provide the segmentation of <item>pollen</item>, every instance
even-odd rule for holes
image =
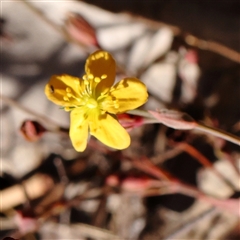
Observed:
[[[66,89],[67,94],[68,93],[72,92],[71,91],[71,90],[68,86]]]
[[[85,75],[87,74],[83,75],[83,80],[86,81],[87,79],[87,75]]]
[[[106,73],[105,75],[104,73],[102,76],[101,74],[101,79],[106,79],[107,77]]]
[[[95,79],[94,78],[93,74],[88,74],[87,78],[91,80]]]
[[[95,77],[94,80],[97,84],[98,83],[102,80],[98,77]]]
[[[118,100],[114,100],[113,102],[114,108],[118,109],[119,107],[119,105]]]

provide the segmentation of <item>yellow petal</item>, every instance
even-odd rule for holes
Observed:
[[[85,66],[85,70],[87,77],[98,83],[96,89],[97,96],[101,94],[100,93],[109,88],[113,85],[115,78],[116,70],[116,66],[115,61],[109,53],[104,51],[99,50],[90,55],[87,60]]]
[[[117,149],[123,149],[127,148],[130,144],[130,137],[126,130],[122,127],[116,119],[109,114],[102,114],[94,117],[92,116],[95,120],[90,123],[90,133],[103,143],[108,146]]]
[[[72,111],[71,110],[70,119],[71,120],[70,127],[70,133],[69,133],[73,146],[77,152],[78,151],[81,152],[85,150],[87,144],[88,136],[88,122],[87,117],[85,112],[85,108],[77,108]]]
[[[104,100],[103,101],[102,105],[104,109],[105,110],[110,113],[117,114],[131,110],[132,110],[142,105],[147,101],[148,95],[146,86],[139,80],[135,78],[125,78],[116,84],[110,89],[109,96]]]
[[[63,106],[73,106],[78,105],[80,104],[79,99],[79,95],[80,85],[84,82],[79,78],[63,74],[65,75],[56,75],[52,76],[49,82],[46,86],[45,89],[45,93],[48,99],[55,103],[55,104]],[[73,97],[67,98],[67,92],[73,95]]]

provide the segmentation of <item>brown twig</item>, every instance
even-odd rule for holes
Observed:
[[[180,149],[186,152],[194,158],[200,163],[207,168],[209,168],[214,174],[225,182],[231,189],[236,190],[236,187],[220,172],[215,168],[212,162],[208,159],[200,152],[195,148],[187,143],[180,143],[175,145],[175,147],[178,149]]]
[[[235,62],[240,63],[240,53],[239,53],[234,50],[219,43],[212,41],[208,41],[200,39],[195,36],[188,34],[185,38],[185,40],[188,45],[196,47],[200,49],[205,50],[211,51],[230,59],[231,60]]]
[[[233,143],[240,146],[240,137],[234,135],[220,129],[214,128],[206,125],[202,123],[198,123],[198,124],[194,129],[205,133],[210,134],[214,136],[218,137]]]
[[[179,228],[172,233],[163,239],[168,240],[177,239],[181,239],[182,236],[190,231],[200,222],[204,221],[208,218],[210,218],[216,214],[217,212],[218,214],[218,209],[216,208],[211,207],[200,214],[186,223],[185,223]]]
[[[240,53],[222,44],[213,41],[209,41],[201,39],[191,34],[188,34],[182,31],[179,27],[168,24],[163,22],[147,19],[141,16],[134,15],[130,13],[127,13],[131,16],[132,20],[136,20],[145,24],[150,27],[154,30],[156,30],[162,27],[166,27],[170,29],[176,37],[177,36],[183,36],[184,39],[187,44],[191,46],[196,47],[203,50],[207,50],[216,53],[225,57],[235,62],[240,63]]]
[[[197,37],[190,34],[187,34],[182,31],[179,27],[168,24],[158,21],[147,19],[141,16],[134,15],[130,13],[126,13],[132,18],[133,21],[137,21],[142,22],[147,25],[151,27],[154,31],[164,26],[169,28],[173,33],[176,36],[182,35],[183,36],[185,41],[188,45],[196,47],[200,49],[211,51],[230,59],[231,60],[240,63],[240,53],[230,48],[225,46],[222,44],[212,41],[208,41],[200,39]],[[32,5],[32,4],[25,0],[23,0],[23,3],[38,16],[56,31],[60,33],[65,39],[66,41],[74,43],[80,46],[86,53],[90,53],[90,49],[89,49],[83,44],[77,41],[72,38],[60,27],[46,17],[43,12],[38,9]]]
[[[59,126],[59,124],[47,117],[46,116],[36,112],[26,107],[14,100],[6,96],[0,94],[0,100],[4,102],[6,104],[10,106],[18,109],[26,113],[27,114],[34,116],[36,119],[48,126],[48,129],[46,130],[57,133],[66,134],[67,131],[69,130],[63,127]]]
[[[29,9],[34,13],[43,21],[47,24],[55,31],[62,35],[63,38],[68,42],[74,43],[75,44],[79,46],[86,54],[91,54],[89,53],[93,50],[88,49],[87,46],[76,40],[70,37],[68,33],[62,28],[46,17],[44,13],[29,2],[25,0],[22,0],[22,1],[25,5]]]
[[[142,116],[147,117],[148,113],[151,120],[154,116],[158,121],[158,122],[163,124],[171,128],[181,130],[195,130],[215,136],[223,139],[238,145],[240,146],[240,137],[234,135],[223,130],[211,127],[204,124],[196,121],[189,115],[185,113],[177,111],[165,109],[161,109],[163,110],[155,111],[151,111],[149,110],[148,112],[141,110],[132,110],[128,113],[133,114]]]

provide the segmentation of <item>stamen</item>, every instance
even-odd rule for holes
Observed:
[[[87,74],[83,75],[83,80],[87,80],[87,75],[85,75]]]
[[[94,78],[93,74],[88,74],[87,78],[88,76],[88,79],[93,80]]]
[[[80,102],[80,99],[72,94],[71,93],[67,93],[66,96],[64,96],[64,100],[67,101],[70,101],[69,98],[73,98],[79,102]],[[65,100],[65,99],[67,99],[69,100]]]
[[[68,93],[72,92],[71,91],[71,90],[68,86],[66,89],[67,94]]]
[[[95,77],[94,80],[97,84],[98,83],[102,80],[98,77]]]
[[[101,79],[106,79],[107,77],[106,73],[105,75],[104,73],[101,77]]]
[[[63,99],[65,101],[69,101],[69,98],[66,96],[64,96]]]
[[[113,102],[114,108],[117,108],[115,109],[119,108],[119,105],[118,100],[114,100]]]

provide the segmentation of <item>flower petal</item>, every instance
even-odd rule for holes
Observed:
[[[77,108],[71,111],[70,120],[71,118],[70,130],[69,134],[74,148],[76,149],[74,150],[81,152],[85,150],[87,144],[88,134],[88,123],[87,116],[85,112],[85,108]]]
[[[122,80],[121,80],[110,89],[109,95],[104,101],[103,99],[102,105],[104,109],[105,110],[110,113],[117,114],[125,112],[136,108],[144,104],[147,100],[148,96],[147,89],[144,83],[143,83],[139,80],[136,78],[126,78]]]
[[[109,88],[113,85],[114,81],[115,81],[116,67],[115,61],[109,53],[104,51],[99,50],[90,55],[87,60],[85,65],[85,69],[86,75],[88,79],[91,79],[97,83],[98,83],[96,89],[97,96],[101,94],[100,93]]]
[[[106,145],[113,148],[118,149],[123,149],[127,148],[130,144],[130,137],[128,133],[127,132],[114,117],[109,114],[105,113],[94,117],[95,121],[90,122],[90,133]]]
[[[56,75],[52,76],[49,82],[46,86],[45,89],[45,93],[48,99],[55,103],[55,104],[63,106],[72,106],[79,105],[79,101],[77,101],[76,98],[79,100],[79,96],[80,86],[84,82],[80,79],[69,75],[62,74],[64,75]],[[64,100],[64,97],[67,97],[67,90],[75,97],[71,97],[70,96],[69,101]]]

